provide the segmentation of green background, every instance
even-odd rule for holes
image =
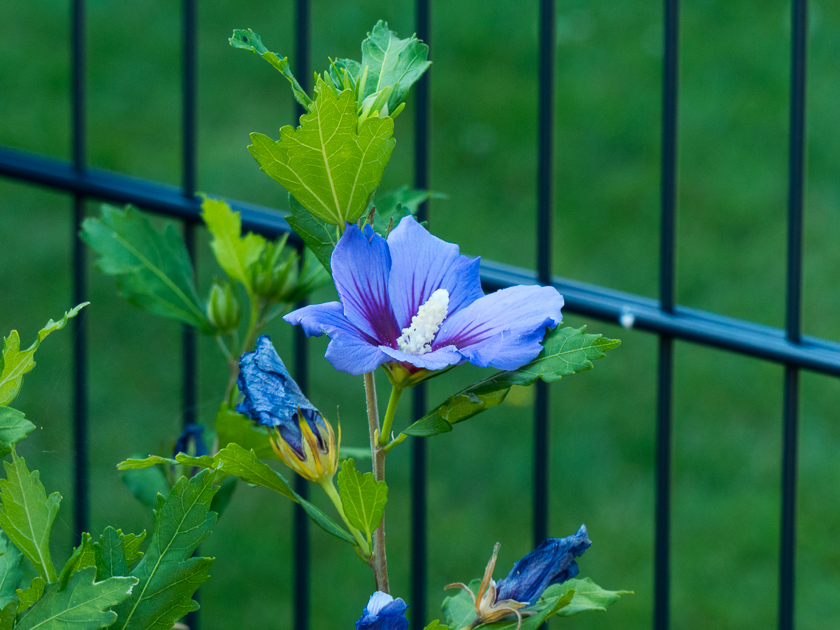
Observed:
[[[683,3],[681,21],[677,302],[781,328],[784,321],[790,22],[788,3],[699,0]],[[657,295],[662,19],[660,4],[633,0],[590,2],[558,2],[554,274],[649,296]],[[777,609],[782,367],[678,342],[675,362],[672,621],[675,628],[773,628]],[[459,1],[433,4],[431,186],[450,198],[431,203],[431,228],[466,253],[525,267],[534,266],[537,66],[537,3]],[[595,370],[552,385],[550,533],[563,537],[585,522],[594,544],[581,561],[582,573],[605,587],[635,590],[608,612],[550,622],[568,628],[648,628],[652,613],[656,337],[568,315],[567,323],[624,340]],[[123,488],[114,465],[131,454],[166,453],[180,426],[180,327],[137,311],[116,297],[113,281],[92,269],[89,281],[92,528],[150,529],[151,517]],[[441,585],[478,578],[496,540],[502,542],[497,578],[531,547],[532,391],[518,389],[505,404],[429,442],[429,616],[436,616]],[[180,181],[180,10],[178,3],[89,1],[88,158],[94,166],[177,185]],[[199,9],[199,190],[283,209],[286,193],[259,170],[245,149],[251,130],[276,136],[278,127],[293,122],[293,101],[286,81],[264,61],[227,45],[232,28],[253,28],[272,51],[294,54],[293,3],[204,3]],[[840,6],[823,0],[810,4],[803,327],[807,334],[840,339],[839,247]],[[291,626],[291,506],[261,489],[241,488],[202,551],[218,558],[201,596],[204,629]],[[70,158],[69,5],[45,0],[8,0],[0,5],[0,144],[66,159]],[[835,629],[840,619],[840,470],[837,380],[807,373],[802,376],[796,613],[798,629]],[[18,329],[26,346],[41,326],[71,306],[72,201],[69,196],[1,179],[0,330]],[[56,558],[72,546],[71,328],[47,339],[16,403],[39,428],[20,450],[66,502],[54,530]],[[312,628],[351,627],[374,588],[368,571],[343,544],[312,530]],[[317,3],[312,6],[312,67],[323,70],[329,57],[357,57],[363,36],[381,17],[403,38],[414,31],[413,4],[404,2]],[[344,445],[366,444],[362,379],[333,371],[323,359],[324,339],[311,346],[311,399],[332,418],[339,405]],[[389,458],[388,548],[394,595],[409,596],[409,448],[402,447]],[[396,124],[397,145],[383,184],[384,191],[412,181],[412,98]],[[210,422],[226,377],[213,343],[201,342],[199,414]],[[432,404],[482,373],[464,366],[429,387]],[[280,353],[291,354],[290,327],[278,322],[270,331]],[[199,261],[202,294],[209,290],[210,257],[203,240]],[[410,422],[405,403],[395,426]]]

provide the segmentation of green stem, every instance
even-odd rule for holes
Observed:
[[[353,526],[349,521],[346,515],[339,495],[333,483],[333,478],[328,478],[319,483],[333,503],[342,519],[347,526],[365,557],[370,557],[371,553],[369,544],[362,535],[360,531]]]
[[[391,429],[395,414],[403,388],[394,384],[391,393],[385,415],[381,432],[379,436],[379,446],[384,447],[390,442]]]
[[[374,477],[376,481],[384,481],[385,452],[378,446],[377,437],[380,431],[379,426],[379,417],[374,376],[371,372],[364,375],[367,409]],[[390,593],[387,565],[385,538],[385,514],[383,510],[382,522],[373,534],[373,547],[371,559],[371,566],[375,576],[376,589],[386,593]]]

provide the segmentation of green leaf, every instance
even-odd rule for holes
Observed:
[[[202,203],[202,218],[213,237],[210,244],[217,261],[230,279],[240,282],[251,293],[251,277],[248,271],[250,267],[258,261],[267,244],[265,238],[257,234],[249,233],[243,236],[241,232],[241,216],[239,212],[234,212],[227,203],[221,200],[205,198]]]
[[[281,58],[276,54],[267,50],[261,41],[261,37],[250,29],[235,29],[229,41],[232,47],[249,50],[260,56],[281,72],[290,83],[296,100],[305,108],[310,109],[312,102],[291,72],[287,58]]]
[[[118,470],[128,470],[145,469],[159,464],[172,465],[178,465],[178,460],[171,458],[166,458],[159,456],[152,455],[144,459],[140,459],[130,458],[122,462],[117,465]]]
[[[60,494],[56,492],[47,497],[45,490],[39,479],[39,471],[29,472],[23,458],[19,458],[12,448],[12,462],[4,461],[7,478],[0,480],[0,526],[12,542],[35,567],[41,576],[51,583],[58,579],[50,556],[49,541],[51,528],[58,511],[61,498]]]
[[[314,216],[296,200],[294,196],[289,193],[289,204],[291,214],[286,217],[287,221],[292,229],[297,233],[327,271],[331,275],[331,256],[338,239],[336,226],[329,224]]]
[[[25,419],[24,413],[17,410],[3,405],[0,409],[0,457],[5,457],[11,450],[11,446],[25,438],[31,431],[35,429],[35,425]]]
[[[60,591],[56,585],[49,585],[42,597],[23,616],[15,627],[18,630],[34,630],[38,628],[45,630],[95,630],[112,625],[117,616],[110,608],[125,600],[139,580],[132,577],[116,577],[100,582],[94,582],[96,571],[94,567],[87,567],[74,574],[66,588]]]
[[[74,549],[70,557],[63,567],[58,580],[59,590],[65,589],[73,575],[85,567],[96,566],[96,555],[89,533],[83,531],[82,536],[81,544]]]
[[[362,473],[357,470],[353,458],[343,461],[337,476],[339,488],[339,495],[347,518],[354,527],[365,533],[369,541],[372,534],[381,524],[385,505],[387,501],[388,488],[384,481],[376,481],[372,473]]]
[[[387,234],[389,225],[396,227],[405,216],[415,216],[423,202],[430,199],[445,199],[446,195],[425,190],[411,189],[407,185],[396,190],[381,194],[377,192],[371,205],[375,207],[374,224],[374,230],[385,238]]]
[[[441,624],[439,620],[435,619],[424,628],[424,630],[450,630],[449,626]]]
[[[157,494],[167,495],[170,489],[166,476],[159,466],[152,466],[144,469],[136,468],[127,468],[122,471],[121,478],[134,497],[149,509],[154,509],[157,505]]]
[[[121,530],[116,530],[110,526],[105,529],[98,542],[93,544],[93,548],[97,570],[96,577],[101,580],[111,577],[128,575],[130,571],[143,556],[139,549],[146,536],[145,530],[138,536],[131,534],[123,534]]]
[[[574,589],[574,597],[569,606],[559,611],[557,615],[569,616],[586,611],[605,611],[607,607],[614,603],[623,595],[632,594],[632,591],[608,591],[593,583],[590,578],[568,580],[560,585],[551,586],[544,592],[544,598],[563,589]]]
[[[585,334],[586,326],[576,329],[570,327],[556,328],[549,332],[543,344],[543,350],[534,360],[517,370],[499,372],[466,388],[453,396],[402,432],[419,437],[427,437],[451,430],[452,425],[472,417],[502,402],[513,385],[528,386],[533,384],[539,379],[549,383],[593,367],[592,361],[605,357],[605,352],[619,346],[621,341],[606,338],[601,335]]]
[[[357,544],[354,538],[348,532],[338,525],[318,508],[295,493],[296,499],[301,506],[310,518],[314,522],[326,532],[354,546]]]
[[[14,330],[5,338],[2,359],[0,363],[0,405],[8,405],[18,394],[25,374],[35,367],[34,354],[42,341],[54,331],[65,327],[69,319],[74,317],[89,303],[85,302],[66,312],[63,318],[57,322],[50,319],[44,328],[40,330],[33,344],[25,350],[20,350],[20,341],[18,333]]]
[[[121,295],[137,306],[151,313],[175,319],[204,331],[209,331],[203,305],[195,288],[192,265],[181,234],[174,224],[168,224],[163,233],[158,232],[142,214],[130,207],[124,210],[104,205],[101,219],[89,218],[82,223],[81,237],[101,256],[96,263],[104,273],[117,276]]]
[[[393,120],[389,118],[369,118],[360,124],[356,111],[356,102],[353,90],[345,90],[337,94],[320,79],[316,87],[316,99],[310,112],[300,118],[301,127],[285,126],[280,131],[280,141],[275,141],[264,135],[255,133],[251,135],[252,143],[248,148],[263,170],[280,183],[310,212],[318,218],[330,224],[343,226],[345,221],[353,222],[366,210],[369,198],[378,186],[394,145],[393,132]]]
[[[46,586],[46,582],[41,576],[36,576],[31,582],[29,587],[24,590],[18,589],[16,592],[19,603],[19,607],[18,610],[24,611],[38,601],[43,595]]]
[[[12,630],[15,622],[18,605],[18,601],[13,601],[4,606],[0,612],[0,630]]]
[[[190,558],[191,554],[210,533],[218,516],[208,509],[216,489],[213,485],[215,472],[203,470],[191,479],[180,478],[166,499],[160,496],[158,509],[155,514],[155,527],[146,553],[130,574],[140,580],[132,595],[115,609],[118,615],[114,628],[125,630],[170,630],[177,619],[198,608],[198,603],[191,599],[193,594],[208,577],[213,558]]]
[[[248,483],[265,487],[278,493],[296,502],[297,496],[283,476],[268,465],[261,461],[254,451],[246,449],[236,443],[232,443],[219,451],[215,457],[217,464],[222,472],[239,478]]]
[[[11,602],[17,602],[16,592],[20,583],[22,554],[11,542],[4,533],[0,530],[0,564],[0,608],[4,608]]]
[[[365,98],[375,94],[390,86],[394,88],[388,100],[388,111],[392,112],[404,101],[411,86],[421,77],[432,63],[427,61],[429,48],[414,36],[406,39],[399,39],[394,32],[390,31],[386,23],[379,20],[362,44],[362,57],[361,66],[369,66],[369,71],[364,92]]]
[[[219,448],[223,448],[232,443],[237,444],[247,450],[253,450],[258,458],[277,458],[270,443],[270,438],[266,429],[257,425],[252,421],[231,409],[226,403],[222,403],[216,417],[215,426]]]

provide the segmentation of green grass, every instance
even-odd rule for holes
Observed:
[[[677,294],[679,303],[781,327],[783,323],[789,62],[789,6],[774,0],[756,10],[741,3],[705,0],[683,5],[681,32]],[[639,0],[590,3],[562,2],[558,12],[556,170],[553,270],[556,274],[650,296],[658,292],[661,8]],[[676,346],[673,520],[673,627],[763,629],[774,625],[777,606],[782,368],[681,342]],[[469,254],[529,267],[534,264],[536,139],[536,6],[466,1],[434,7],[432,52],[432,187],[450,197],[432,204],[432,230]],[[635,590],[607,613],[551,622],[555,627],[647,629],[652,613],[656,339],[647,334],[568,315],[567,323],[623,339],[623,346],[589,372],[552,386],[550,532],[562,537],[586,522],[595,545],[581,561],[582,573],[606,587]],[[429,615],[435,617],[442,585],[479,576],[496,540],[503,542],[497,577],[530,548],[532,391],[516,390],[506,404],[429,442]],[[179,327],[139,312],[116,297],[112,280],[90,270],[90,395],[94,531],[109,523],[132,531],[151,527],[149,515],[125,491],[113,466],[131,454],[166,451],[180,424]],[[129,7],[98,1],[88,3],[88,148],[91,165],[176,184],[180,181],[180,13],[177,4],[154,0]],[[202,4],[199,43],[199,186],[202,191],[283,208],[286,194],[257,168],[245,149],[251,130],[273,135],[294,117],[287,83],[262,60],[227,46],[232,28],[253,27],[271,50],[293,53],[293,3]],[[808,77],[808,175],[806,197],[803,324],[806,333],[840,340],[838,179],[840,6],[812,0]],[[266,492],[242,487],[202,551],[218,558],[201,598],[205,629],[283,627],[291,625],[291,510]],[[68,20],[46,0],[10,0],[0,7],[0,143],[68,159],[70,152]],[[837,532],[840,528],[837,401],[840,382],[807,373],[802,377],[796,616],[798,628],[835,629],[840,613]],[[0,182],[3,246],[0,256],[0,330],[19,329],[26,344],[41,326],[70,307],[70,197],[6,180]],[[72,545],[70,327],[45,341],[18,404],[40,428],[21,448],[29,465],[66,498],[54,540],[56,557]],[[367,569],[342,544],[312,530],[313,627],[351,627],[373,589]],[[411,2],[314,3],[312,64],[322,69],[328,56],[356,56],[363,34],[381,17],[404,37],[414,29]],[[360,379],[333,372],[322,359],[325,341],[311,343],[312,400],[329,414],[340,404],[344,444],[366,443]],[[388,539],[394,594],[407,596],[410,508],[406,492],[411,474],[405,445],[389,459]],[[396,122],[397,147],[382,188],[394,188],[412,179],[412,106]],[[224,380],[213,344],[201,344],[200,415],[209,422]],[[480,373],[466,366],[430,385],[432,403]],[[282,354],[292,351],[289,327],[278,323],[270,332]],[[199,257],[203,292],[210,286],[207,249]],[[409,422],[406,404],[397,423]]]

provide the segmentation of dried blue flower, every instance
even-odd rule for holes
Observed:
[[[259,424],[269,427],[272,431],[272,446],[280,459],[296,472],[311,481],[320,482],[333,476],[337,470],[340,438],[340,433],[337,441],[332,427],[304,395],[289,373],[267,336],[258,337],[255,351],[243,355],[240,360],[240,371],[237,383],[245,398],[237,405],[236,410]]]
[[[203,426],[191,423],[186,425],[176,442],[173,451],[173,456],[182,453],[195,457],[199,457],[209,454],[203,438]]]
[[[535,605],[548,586],[561,583],[577,575],[579,571],[575,558],[583,553],[591,544],[587,536],[586,528],[582,525],[576,534],[562,539],[549,538],[516,563],[507,577],[496,584],[492,577],[500,545],[496,543],[477,593],[475,593],[464,583],[448,584],[445,589],[459,588],[468,592],[474,601],[475,617],[470,628],[499,621],[510,615],[516,615],[518,621],[517,630],[521,627],[523,615],[533,614],[527,607]]]
[[[371,597],[360,618],[356,623],[356,630],[406,630],[409,624],[405,616],[405,612],[408,606],[401,598],[395,598],[383,592],[377,591]]]
[[[583,524],[575,534],[561,539],[555,538],[546,539],[534,550],[515,563],[508,576],[497,583],[498,598],[503,599],[511,599],[521,602],[527,602],[531,605],[535,604],[548,586],[562,583],[578,575],[579,569],[575,558],[583,554],[592,544],[588,537],[586,528]]]
[[[435,237],[408,215],[384,240],[368,225],[362,230],[355,226],[348,226],[332,254],[331,266],[340,301],[307,306],[284,317],[287,322],[302,326],[308,336],[327,334],[331,340],[325,356],[336,369],[357,375],[369,372],[384,364],[400,367],[400,380],[420,370],[438,370],[467,361],[475,365],[509,370],[520,367],[538,355],[546,329],[558,325],[562,318],[563,297],[552,287],[516,286],[485,295],[481,289],[478,258],[471,259],[460,254],[458,246]]]

